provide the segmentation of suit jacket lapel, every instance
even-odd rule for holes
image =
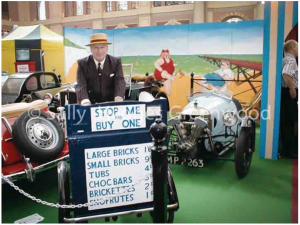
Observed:
[[[108,55],[106,55],[105,64],[104,62],[103,70],[103,74],[106,74],[104,75],[109,76],[108,72],[109,74],[109,64],[110,64]]]
[[[98,74],[96,66],[92,55],[89,57],[89,62],[88,63],[90,72],[93,74]]]

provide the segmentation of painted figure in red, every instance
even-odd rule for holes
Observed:
[[[156,80],[161,80],[163,81],[167,96],[171,94],[171,87],[172,81],[176,78],[173,75],[175,68],[173,60],[170,57],[170,53],[168,49],[164,50],[162,50],[160,57],[154,64],[155,67],[154,76]]]

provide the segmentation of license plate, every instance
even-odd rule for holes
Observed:
[[[178,164],[187,166],[197,168],[203,168],[204,166],[204,160],[202,159],[194,158],[196,159],[182,157],[170,155],[168,157],[168,162],[171,164]]]

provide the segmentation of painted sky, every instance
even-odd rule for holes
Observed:
[[[109,30],[92,30],[77,28],[65,28],[65,36],[70,40],[76,44],[83,46],[89,41],[89,37],[91,33],[104,32],[108,34],[108,39],[114,43],[109,49],[109,53],[116,56],[140,56],[159,55],[162,49],[169,49],[172,55],[184,55],[207,54],[263,54],[263,21],[243,21],[236,23],[211,23],[195,24],[168,26],[142,27],[136,28]]]
[[[65,37],[74,43],[82,47],[86,47],[85,45],[89,43],[89,38],[90,36],[93,32],[93,30],[89,29],[76,28],[68,27],[64,27],[64,37]]]

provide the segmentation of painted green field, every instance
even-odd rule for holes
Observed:
[[[203,75],[207,73],[212,72],[218,68],[210,64],[202,59],[197,55],[187,55],[183,56],[173,55],[172,58],[176,66],[175,72],[180,70],[184,72],[185,74],[189,74],[193,72],[198,75],[202,74]],[[122,64],[133,64],[133,74],[138,75],[143,75],[147,72],[152,75],[154,71],[154,63],[158,58],[158,56],[126,56],[122,58]],[[262,55],[209,55],[222,58],[227,58],[244,60],[258,62],[262,62]],[[124,73],[129,75],[129,68],[124,68]]]
[[[71,47],[79,49],[85,49],[85,48],[78,45],[72,42],[67,38],[64,38],[64,46]]]
[[[212,56],[222,58],[235,59],[248,61],[257,62],[262,62],[262,59],[263,55],[206,55],[208,56]]]

